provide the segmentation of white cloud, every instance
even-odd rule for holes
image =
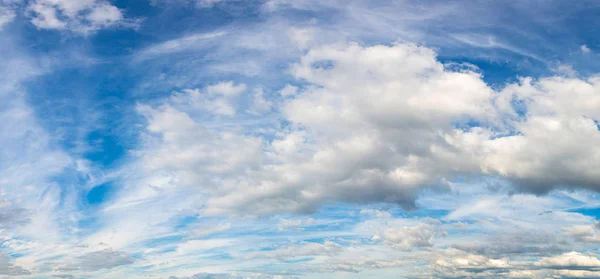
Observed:
[[[588,243],[600,243],[600,232],[598,227],[599,225],[597,222],[591,225],[578,225],[566,228],[564,231],[565,235],[569,236],[581,241]]]
[[[227,35],[227,31],[219,31],[205,34],[195,34],[172,40],[167,41],[156,45],[151,46],[137,53],[136,59],[141,60],[149,59],[163,55],[166,55],[180,52],[192,49],[200,49],[208,47],[210,42],[223,36]]]
[[[580,49],[582,53],[590,53],[591,51],[591,49],[586,45],[581,45]]]
[[[216,5],[220,3],[226,2],[232,0],[150,0],[150,4],[152,5],[171,4],[193,4],[198,8],[211,8]]]
[[[451,249],[437,252],[442,256],[431,262],[430,266],[432,270],[438,276],[446,278],[478,277],[529,278],[593,278],[597,273],[596,269],[599,267],[600,261],[596,257],[586,255],[576,252],[570,252],[550,257],[544,257],[535,262],[527,261],[511,261],[506,258],[489,258],[482,255],[470,254],[459,250]]]
[[[30,212],[22,208],[16,207],[10,202],[4,201],[0,201],[0,229],[15,228],[30,222],[29,216]]]
[[[0,5],[0,30],[2,30],[3,26],[11,22],[12,22],[16,15],[15,14],[14,10],[7,6]]]
[[[589,225],[590,217],[563,211],[568,206],[551,198],[522,194],[487,193],[468,200],[438,201],[450,213],[443,222],[413,218],[396,218],[387,210],[362,210],[360,217],[342,210],[332,214],[334,221],[300,217],[259,219],[207,217],[203,214],[257,215],[312,212],[324,204],[359,204],[389,202],[412,208],[425,188],[448,188],[455,194],[454,178],[490,175],[514,180],[526,191],[543,192],[566,184],[597,189],[597,80],[556,77],[536,80],[524,79],[501,90],[492,90],[474,69],[456,70],[439,62],[433,49],[407,44],[366,46],[358,44],[323,45],[319,28],[273,27],[293,44],[278,42],[279,35],[247,33],[233,38],[232,54],[241,48],[256,50],[258,61],[284,46],[294,46],[272,56],[301,55],[289,72],[297,83],[285,86],[275,98],[269,89],[228,81],[178,92],[156,105],[139,105],[135,108],[147,120],[140,141],[142,146],[130,153],[138,160],[110,175],[123,177],[119,184],[123,191],[97,211],[92,236],[71,225],[81,220],[76,214],[61,215],[57,208],[63,194],[48,180],[74,162],[52,144],[52,138],[36,123],[33,111],[21,98],[2,98],[10,104],[1,108],[0,155],[11,163],[0,162],[2,197],[15,202],[0,204],[0,238],[4,249],[21,256],[0,264],[0,273],[38,271],[42,277],[52,273],[57,277],[141,278],[124,270],[147,270],[158,277],[174,270],[185,278],[281,278],[286,276],[258,274],[275,270],[303,274],[318,272],[366,272],[361,276],[383,278],[407,273],[409,269],[429,268],[429,277],[597,277],[598,258],[575,252],[561,254],[566,249],[588,249],[598,239],[596,228]],[[30,1],[30,12],[39,28],[66,29],[87,32],[123,23],[123,12],[107,1]],[[139,54],[142,59],[206,48],[213,38],[225,39],[226,32],[206,36],[192,35],[151,47]],[[385,23],[387,13],[358,13],[369,28]],[[528,55],[527,51],[494,41],[481,41],[481,36],[472,43]],[[275,5],[310,9],[320,1],[269,1]],[[261,238],[239,232],[269,234],[267,249],[256,244]],[[346,12],[361,11],[361,3],[349,2]],[[356,225],[356,219],[374,217],[381,219]],[[9,239],[15,230],[29,240]],[[3,76],[20,75],[7,65]],[[184,224],[192,215],[201,226]],[[239,70],[235,61],[220,68]],[[230,270],[248,270],[242,274],[229,274]],[[15,84],[1,81],[2,90]],[[560,72],[574,78],[567,67]],[[273,113],[274,122],[262,121]],[[20,64],[4,58],[8,65]],[[76,163],[77,170],[89,169]],[[359,277],[342,273],[339,277]],[[417,18],[435,15],[434,11]],[[66,233],[72,240],[63,242]],[[208,7],[216,1],[204,1]],[[257,88],[246,95],[247,88]]]
[[[195,186],[199,189],[210,190],[211,187],[205,187],[207,183],[211,184],[217,182],[217,188],[212,189],[221,192],[227,192],[231,190],[226,184],[235,182],[236,176],[258,166],[264,156],[261,146],[263,141],[258,138],[246,137],[227,132],[220,132],[211,130],[195,122],[186,114],[169,107],[155,109],[140,105],[139,109],[149,120],[148,131],[162,136],[155,145],[152,141],[147,152],[142,153],[143,167],[148,170],[172,172],[177,175],[178,183]]]
[[[189,106],[196,109],[205,110],[214,114],[231,117],[235,116],[238,111],[238,105],[240,94],[246,90],[246,84],[235,84],[230,81],[207,86],[202,92],[198,89],[187,89],[173,95],[171,99],[173,104],[178,105]],[[258,104],[260,109],[265,109],[265,104],[269,104],[262,98],[263,103]]]
[[[399,250],[410,251],[415,248],[429,247],[433,246],[434,237],[443,237],[446,233],[442,230],[436,227],[436,224],[424,223],[415,226],[393,227],[385,229],[373,236],[372,240],[377,241],[381,241],[385,244]]]
[[[70,30],[76,32],[86,34],[103,28],[119,26],[125,26],[132,27],[134,22],[126,20],[121,10],[107,1],[101,0],[34,0],[29,2],[27,8],[28,14],[31,18],[31,23],[38,28],[43,29]]]
[[[550,257],[540,259],[536,265],[542,267],[556,269],[569,269],[588,268],[586,269],[595,268],[600,268],[600,259],[594,256],[586,255],[576,252],[570,252],[561,255]]]
[[[273,105],[273,103],[269,100],[265,98],[264,90],[263,89],[259,87],[254,89],[254,93],[253,95],[251,109],[250,107],[249,113],[257,115],[263,114],[268,112],[272,109]]]
[[[298,92],[298,87],[288,84],[286,84],[279,92],[280,95],[284,97],[291,97],[297,94]]]
[[[299,229],[303,231],[304,227],[313,226],[317,223],[316,222],[313,218],[299,219],[287,219],[283,218],[280,220],[280,224],[278,230],[279,231],[284,231],[292,229]]]
[[[76,263],[72,264],[72,267],[78,269],[89,270],[96,271],[94,270],[109,269],[118,266],[125,265],[133,263],[131,256],[124,252],[120,251],[115,251],[108,249],[97,251],[87,253],[76,258]]]
[[[229,223],[225,223],[214,226],[207,226],[195,229],[191,228],[190,227],[190,231],[188,234],[188,238],[202,238],[217,233],[229,230],[231,228],[231,224]]]
[[[599,152],[594,139],[600,137],[597,126],[598,80],[555,77],[534,80],[526,78],[497,92],[486,85],[479,74],[469,70],[451,71],[436,60],[435,51],[409,44],[365,47],[355,44],[339,44],[316,47],[308,51],[290,70],[294,77],[308,84],[292,98],[286,98],[277,107],[283,118],[293,124],[289,130],[275,131],[275,139],[270,142],[235,132],[210,145],[191,140],[221,133],[201,126],[197,113],[185,108],[196,105],[218,115],[234,116],[237,112],[235,99],[246,87],[229,82],[207,87],[204,94],[198,90],[189,90],[170,99],[164,107],[143,109],[150,120],[149,130],[162,136],[164,140],[179,139],[177,148],[172,147],[146,166],[164,167],[178,174],[181,183],[208,189],[222,188],[228,191],[213,191],[206,203],[206,213],[240,212],[258,214],[286,211],[307,212],[330,200],[361,203],[379,201],[398,203],[408,208],[414,206],[414,200],[422,187],[446,187],[455,176],[468,174],[499,176],[514,181],[518,187],[527,191],[544,192],[559,186],[589,187],[593,189],[600,179],[600,174],[594,166]],[[205,161],[202,157],[206,152],[183,152],[200,146],[211,149],[213,163],[223,160],[238,165],[226,177],[212,169],[182,162]],[[216,147],[231,141],[256,142],[252,145],[239,146],[241,152],[233,158],[226,154],[232,149]],[[255,94],[252,105],[266,108],[270,106],[261,94]],[[468,126],[470,121],[478,122],[478,126]]]
[[[596,121],[600,116],[592,107],[600,102],[599,81],[595,77],[587,80],[557,77],[539,79],[536,83],[530,79],[523,80],[518,84],[509,85],[501,92],[497,103],[499,107],[513,117],[511,124],[516,135],[487,140],[481,145],[476,144],[475,148],[486,153],[480,163],[483,172],[494,172],[506,177],[515,179],[526,190],[541,192],[560,186],[588,187],[595,190],[600,180],[600,172],[595,171],[600,150],[593,142],[600,139],[600,135]],[[523,117],[517,116],[518,110],[525,110]]]
[[[575,77],[578,75],[577,71],[575,71],[571,65],[561,64],[560,64],[553,69],[557,74],[558,75],[562,75],[568,77]]]
[[[435,133],[453,130],[451,122],[465,120],[471,116],[490,117],[492,108],[489,102],[492,91],[473,73],[460,73],[445,71],[443,66],[436,61],[434,53],[427,49],[409,45],[381,46],[366,48],[355,45],[343,46],[330,46],[311,50],[292,70],[295,76],[316,86],[283,104],[282,111],[287,120],[294,123],[296,130],[288,135],[295,136],[305,133],[302,140],[295,140],[293,148],[287,140],[286,150],[304,150],[289,157],[284,153],[271,155],[274,160],[273,165],[263,168],[272,178],[268,181],[259,182],[255,187],[269,189],[264,196],[245,187],[222,198],[210,201],[209,205],[220,207],[233,205],[256,204],[253,199],[262,200],[263,206],[275,201],[273,210],[309,210],[325,199],[359,202],[379,200],[398,203],[410,207],[416,194],[421,186],[440,184],[444,179],[436,174],[451,172],[450,168],[442,167],[442,163],[436,164],[435,154],[427,154],[436,149],[429,145],[442,144],[444,140]],[[276,149],[285,138],[274,141],[273,145]],[[277,200],[288,200],[287,196],[296,198],[286,203]],[[433,127],[440,131],[432,133],[428,132]],[[285,203],[289,208],[281,208]]]
[[[23,268],[23,267],[16,265],[11,262],[10,263],[9,257],[3,254],[0,254],[0,275],[17,276],[29,275],[32,273],[28,270]]]

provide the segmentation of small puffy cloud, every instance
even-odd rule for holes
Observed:
[[[124,18],[123,11],[107,1],[101,0],[33,0],[28,3],[27,12],[31,19],[31,23],[41,29],[69,30],[74,32],[86,34],[104,28],[118,26],[134,26],[134,22]]]
[[[561,64],[560,64],[553,69],[558,75],[562,75],[568,77],[575,77],[578,75],[577,71],[575,71],[571,65]]]
[[[585,45],[581,45],[580,49],[582,53],[590,53],[591,51],[591,50],[588,46],[584,44]]]
[[[253,94],[251,107],[249,111],[249,113],[257,115],[263,114],[268,112],[272,109],[273,105],[273,104],[269,99],[265,98],[264,89],[259,87],[260,88],[255,88]]]
[[[291,28],[289,31],[289,36],[291,40],[291,41],[295,43],[299,49],[305,49],[309,47],[313,41],[315,37],[315,35],[317,31],[313,28]]]
[[[230,81],[208,86],[202,90],[196,89],[187,89],[173,95],[170,100],[174,104],[189,107],[195,109],[204,110],[217,115],[232,117],[236,115],[238,111],[238,107],[239,97],[242,92],[246,91],[246,84],[235,84]],[[263,103],[258,104],[260,109],[265,109],[264,105],[269,103],[262,97],[262,92],[260,96]]]
[[[305,228],[303,227],[312,226],[316,224],[316,220],[312,218],[300,219],[287,219],[283,218],[280,220],[280,224],[278,230],[282,232],[287,230],[294,229],[298,229],[302,230]]]
[[[359,213],[362,215],[366,215],[373,216],[379,218],[391,218],[392,216],[388,211],[371,209],[361,209],[361,211]]]
[[[434,237],[443,237],[446,233],[434,224],[429,223],[427,224],[420,224],[415,226],[393,227],[387,228],[376,234],[372,237],[372,241],[380,241],[393,248],[405,251],[410,251],[416,248],[429,247],[433,246]]]
[[[507,268],[511,267],[510,263],[505,259],[497,259],[489,258],[485,256],[481,255],[466,253],[459,250],[450,249],[442,252],[444,256],[436,259],[431,263],[438,268],[447,269],[447,268],[454,269],[462,269],[481,270],[492,269]]]
[[[295,96],[298,92],[298,87],[288,84],[286,84],[279,92],[279,94],[283,97],[291,97]]]
[[[233,97],[238,95],[246,90],[246,85],[244,84],[234,84],[234,82],[230,81],[226,82],[223,82],[216,84],[208,86],[205,89],[208,94],[215,95],[221,95],[225,97]]]

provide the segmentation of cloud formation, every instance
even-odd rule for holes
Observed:
[[[311,49],[299,62],[292,65],[291,72],[296,79],[307,84],[293,97],[282,97],[278,102],[281,117],[292,125],[275,133],[274,139],[269,141],[248,134],[224,132],[205,127],[200,119],[194,118],[202,108],[221,115],[233,116],[236,110],[225,94],[217,99],[210,99],[212,87],[204,94],[197,90],[188,90],[169,99],[161,108],[145,108],[141,110],[149,121],[148,130],[161,136],[155,149],[144,150],[145,166],[158,166],[179,174],[182,184],[195,184],[213,196],[207,202],[207,211],[215,213],[233,211],[264,213],[281,211],[310,212],[326,201],[333,200],[352,203],[389,202],[412,208],[420,190],[424,188],[446,188],[448,182],[461,175],[502,177],[514,182],[517,189],[537,193],[544,193],[558,187],[579,187],[596,189],[600,178],[591,165],[596,163],[597,152],[594,138],[599,137],[596,112],[597,80],[557,77],[535,80],[526,78],[497,92],[484,83],[479,73],[468,70],[455,71],[438,61],[433,50],[408,44],[366,47],[350,44],[328,46]],[[194,133],[217,136],[224,153],[211,155],[205,152],[188,152],[184,150],[214,147],[217,143],[183,140]],[[218,170],[184,162],[180,156],[196,161],[219,162]],[[215,178],[227,183],[209,187]],[[217,85],[234,89],[230,82]],[[236,150],[235,156],[226,154],[230,150]]]
[[[31,23],[38,28],[42,29],[65,30],[86,34],[92,32],[105,28],[119,26],[134,26],[134,22],[126,19],[122,10],[107,1],[99,0],[33,0],[28,3],[27,8],[27,12],[31,18]]]
[[[192,0],[140,1],[0,0],[0,277],[21,278],[321,278],[600,278],[598,207],[600,91],[594,39],[590,26],[598,25],[598,3],[584,1],[566,4],[554,0],[534,9],[531,2],[455,2],[270,0],[266,1]]]

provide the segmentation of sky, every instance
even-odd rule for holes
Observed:
[[[321,278],[600,278],[600,27],[600,1],[509,0],[505,1],[357,0],[0,0],[0,278],[312,279]]]

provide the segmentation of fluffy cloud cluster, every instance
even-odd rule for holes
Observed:
[[[419,191],[424,188],[442,188],[459,175],[488,175],[506,178],[522,189],[539,193],[563,186],[597,188],[600,178],[597,165],[600,151],[595,143],[600,137],[596,119],[600,119],[596,109],[600,99],[598,78],[586,80],[557,77],[536,80],[524,79],[497,92],[484,83],[479,73],[461,67],[458,71],[439,62],[431,49],[408,44],[366,47],[352,44],[322,46],[312,49],[290,68],[293,76],[307,85],[295,94],[282,95],[277,105],[283,121],[291,124],[284,128],[264,127],[260,129],[271,131],[269,136],[255,136],[252,131],[227,131],[207,127],[193,107],[198,104],[214,113],[233,116],[235,111],[234,104],[226,101],[226,96],[215,98],[211,91],[187,90],[187,98],[173,97],[161,107],[141,107],[140,111],[148,118],[148,131],[155,135],[153,145],[142,151],[144,166],[174,172],[182,184],[196,186],[210,198],[206,202],[206,213],[249,212],[256,214],[285,211],[296,212],[310,212],[328,200],[356,203],[389,202],[412,208]],[[243,90],[228,82],[217,86],[238,94]],[[189,106],[182,110],[181,102],[187,102]]]
[[[37,28],[44,29],[69,30],[81,33],[87,33],[107,27],[122,25],[129,25],[133,24],[124,18],[123,11],[107,1],[101,0],[32,0],[27,7],[27,13],[31,16],[31,21]]]
[[[524,192],[545,193],[557,187],[599,189],[598,152],[599,78],[576,78],[575,67],[560,64],[555,71],[566,76],[535,79],[524,78],[499,90],[488,86],[474,65],[442,64],[432,49],[404,43],[368,46],[349,43],[329,44],[351,38],[385,42],[410,28],[400,22],[418,22],[427,28],[449,22],[440,18],[474,5],[430,5],[426,9],[399,2],[262,0],[258,17],[301,8],[308,15],[336,13],[324,24],[318,18],[292,26],[282,20],[268,20],[257,26],[236,26],[204,34],[189,34],[173,39],[177,34],[156,34],[171,40],[142,49],[132,56],[133,70],[160,69],[159,78],[177,91],[170,96],[135,106],[146,122],[129,131],[142,131],[141,143],[115,171],[72,158],[54,144],[62,136],[46,132],[21,92],[20,82],[41,71],[42,65],[19,60],[7,50],[0,57],[0,170],[0,248],[0,275],[31,277],[86,278],[141,278],[150,275],[162,278],[265,278],[324,277],[323,272],[342,278],[372,277],[447,278],[545,278],[600,277],[600,262],[593,252],[600,241],[598,226],[591,218],[571,210],[592,204],[593,195],[558,191],[542,198],[487,185],[460,184],[472,178],[498,181]],[[133,24],[111,0],[0,0],[0,27],[13,20],[24,6],[25,15],[39,29],[66,30],[86,34],[100,29]],[[540,60],[540,56],[485,35],[449,34],[455,41],[481,48],[495,48]],[[168,0],[151,2],[177,2],[229,12],[229,3],[246,4],[236,0]],[[111,194],[94,206],[86,204],[85,190],[110,180]],[[382,205],[391,211],[355,208],[355,204],[376,208],[382,201],[408,208],[423,207],[416,213]],[[230,215],[270,215],[274,218],[235,218]],[[153,74],[147,86],[162,91]],[[589,56],[595,53],[584,45],[579,50]],[[315,213],[310,217],[285,213]]]
[[[432,222],[409,227],[407,226],[396,228],[388,228],[373,236],[373,241],[381,241],[385,244],[397,249],[408,251],[412,250],[414,248],[429,247],[433,245],[433,239],[436,237],[444,236],[445,232],[436,227]]]
[[[505,258],[494,259],[481,255],[469,254],[459,250],[447,250],[442,253],[446,256],[431,262],[431,268],[437,276],[445,278],[516,278],[594,278],[599,275],[600,261],[597,257],[583,254],[576,252],[571,252],[549,257],[544,257],[535,262],[527,261],[510,261]]]

